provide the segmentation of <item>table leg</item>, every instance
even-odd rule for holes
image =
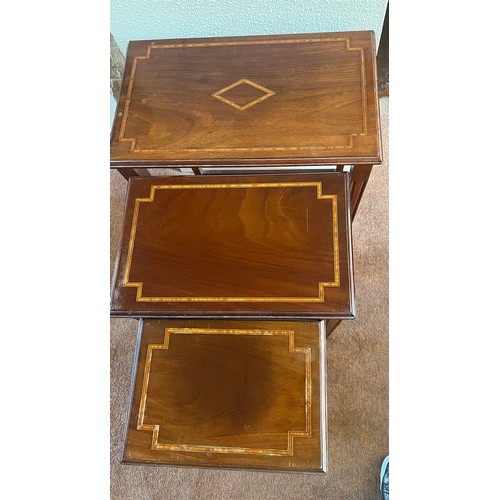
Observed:
[[[331,334],[338,326],[341,322],[343,320],[337,319],[331,319],[326,321],[326,335],[327,337],[331,335]]]
[[[140,177],[147,177],[151,176],[150,172],[145,168],[118,168],[119,173],[127,180],[131,177],[137,176]]]
[[[350,178],[351,211],[351,220],[355,219],[354,218],[360,202],[371,173],[372,165],[355,165],[351,167]]]

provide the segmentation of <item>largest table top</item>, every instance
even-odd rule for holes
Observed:
[[[373,31],[242,37],[135,41],[129,43],[122,87],[111,137],[111,166],[184,165],[216,165],[223,166],[268,164],[272,165],[371,164],[382,162],[375,62],[375,47]]]

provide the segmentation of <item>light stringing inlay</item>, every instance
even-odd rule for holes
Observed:
[[[268,98],[276,94],[275,92],[251,81],[247,79],[240,79],[240,80],[210,95],[215,98],[241,111],[243,111]],[[233,101],[222,96],[222,94],[242,84],[246,84],[264,92],[264,95],[244,105],[239,105]]]

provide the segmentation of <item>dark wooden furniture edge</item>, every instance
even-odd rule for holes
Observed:
[[[250,312],[245,314],[236,311],[235,314],[230,314],[226,311],[218,312],[217,311],[210,314],[206,312],[199,313],[192,311],[186,311],[184,314],[180,312],[171,315],[167,315],[161,311],[136,311],[132,312],[116,311],[111,310],[110,315],[111,318],[130,318],[139,320],[144,319],[212,319],[210,320],[219,319],[244,320],[297,321],[298,315],[285,315],[278,313],[265,312],[260,316]],[[339,314],[334,313],[320,317],[314,313],[301,312],[299,317],[305,321],[344,320],[352,320],[356,318],[355,312]]]
[[[232,167],[245,166],[252,167],[272,166],[276,168],[280,168],[290,166],[303,166],[306,171],[311,167],[329,165],[335,166],[340,164],[345,165],[372,165],[381,164],[383,160],[382,154],[377,156],[365,157],[336,157],[334,162],[329,158],[314,158],[314,160],[297,158],[293,159],[289,158],[263,158],[259,159],[251,158],[247,159],[243,158],[237,159],[203,159],[155,160],[151,159],[145,160],[110,160],[110,168],[129,167],[145,168],[152,167],[178,168],[184,166],[189,167],[193,166],[204,167]]]

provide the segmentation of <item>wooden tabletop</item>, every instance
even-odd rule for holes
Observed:
[[[374,33],[370,31],[242,37],[134,41],[129,44],[122,87],[111,137],[111,166],[186,165],[216,165],[220,166],[259,165],[377,164],[381,162],[381,145],[376,77]]]
[[[325,339],[324,322],[288,322],[217,320],[146,320],[140,323],[123,461],[129,463],[163,464],[178,466],[198,466],[318,472],[327,472],[326,438],[327,434],[326,402]]]
[[[111,315],[123,317],[206,317],[331,318],[350,319],[355,315],[347,173],[311,174],[249,176],[208,176],[131,178],[129,182],[122,239],[112,295]]]

